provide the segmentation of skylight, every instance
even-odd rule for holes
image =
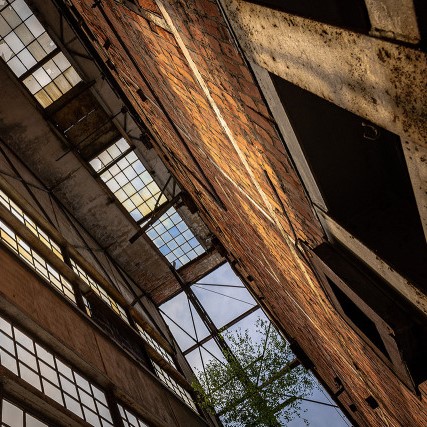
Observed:
[[[101,178],[125,208],[131,215],[135,221],[140,221],[157,207],[168,200],[161,192],[160,188],[126,141],[122,138],[90,162],[91,166],[99,173]]]
[[[146,233],[160,251],[167,259],[171,263],[175,262],[175,268],[179,268],[205,252],[204,248],[200,244],[197,239],[173,206],[151,226]]]
[[[26,4],[24,0],[4,0],[0,5],[0,55],[14,73],[43,107],[48,106],[82,80],[64,55],[48,34],[45,29]]]
[[[134,149],[122,138],[91,161],[90,164],[125,208],[137,222],[141,223],[144,218],[168,200],[152,177],[138,158]],[[172,207],[148,228],[147,235],[170,263],[176,262],[175,267],[179,268],[205,252],[204,248],[200,244],[197,239],[174,207]]]

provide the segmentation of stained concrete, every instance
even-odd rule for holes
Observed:
[[[234,29],[245,52],[251,60],[275,74],[380,126],[421,145],[425,145],[427,140],[427,129],[426,124],[427,108],[424,100],[426,84],[425,73],[427,66],[427,58],[425,53],[417,49],[396,44],[383,40],[260,6],[240,0],[222,0]]]

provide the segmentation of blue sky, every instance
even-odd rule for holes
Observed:
[[[199,281],[200,285],[193,285],[194,292],[217,327],[221,327],[257,304],[231,269],[229,265],[225,264],[203,279]],[[162,306],[161,309],[193,337],[197,334],[199,340],[207,336],[208,332],[203,323],[193,308],[191,309],[196,327],[196,333],[193,328],[192,320],[186,296],[182,293]],[[303,402],[301,406],[304,411],[301,416],[308,420],[311,427],[347,427],[351,424],[338,409],[310,402]],[[243,330],[249,330],[253,339],[259,341],[264,338],[255,332],[255,322],[260,317],[266,318],[263,312],[259,309],[245,318],[228,330],[233,331],[239,328]],[[192,339],[169,320],[165,318],[182,350],[184,350],[195,343]],[[201,350],[204,364],[215,356],[223,361],[222,352],[211,339]],[[334,403],[323,388],[315,381],[317,385],[308,398],[314,400],[329,403]],[[202,370],[203,365],[199,350],[195,350],[187,355],[187,359],[190,365],[195,371]],[[292,421],[286,425],[290,427],[300,427],[307,426],[301,418]],[[230,285],[234,287],[210,286],[210,285]],[[228,296],[219,295],[220,293]]]

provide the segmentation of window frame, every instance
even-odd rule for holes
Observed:
[[[320,245],[313,250],[307,246],[303,245],[321,285],[333,307],[346,322],[411,391],[418,394],[417,386],[423,381],[418,381],[412,377],[408,363],[410,361],[412,349],[407,348],[406,334],[414,324],[412,307],[403,304],[391,294],[385,283],[383,284],[379,277],[375,277],[356,257],[343,249],[325,242]],[[329,280],[373,323],[385,348],[386,354],[369,338],[365,331],[360,329],[346,311],[329,282]]]
[[[22,327],[17,321],[0,312],[1,333],[12,341],[13,354],[3,342],[2,352],[8,354],[10,358],[14,359],[17,371],[16,372],[6,366],[0,361],[0,366],[27,384],[32,394],[35,389],[43,396],[43,400],[51,405],[55,401],[55,408],[58,404],[61,412],[66,416],[68,412],[79,419],[88,422],[86,413],[85,408],[97,415],[100,420],[107,420],[113,427],[114,423],[112,403],[108,400],[108,390],[101,386],[88,375],[77,368],[64,357],[39,338],[34,332]],[[39,387],[35,386],[21,375],[21,365],[38,377]],[[59,390],[62,403],[52,397],[45,392],[46,383]],[[78,403],[81,410],[81,416],[66,405],[65,395]],[[19,353],[30,353],[37,368],[32,367],[28,362],[22,360]],[[91,409],[81,396],[82,391],[93,399],[96,410]],[[99,411],[97,401],[109,411],[111,422]],[[77,397],[74,397],[64,384],[69,383],[76,388]],[[56,374],[56,383],[50,376],[50,370]],[[32,350],[23,343],[27,338],[30,342]],[[87,382],[91,395],[86,389],[82,382]],[[4,332],[5,325],[10,327],[11,332]],[[97,396],[98,392],[103,395],[104,402]],[[71,372],[71,378],[65,373],[64,369]],[[22,336],[20,341],[16,336],[16,331]],[[23,350],[18,351],[19,347]]]
[[[5,57],[3,61],[12,75],[18,80],[25,91],[36,103],[41,108],[45,110],[53,105],[65,95],[80,85],[84,83],[80,70],[76,67],[74,62],[62,44],[50,30],[48,26],[39,19],[36,12],[31,7],[27,0],[22,0],[25,4],[31,14],[24,19],[16,12],[12,5],[17,0],[6,0],[5,4],[0,7],[0,17],[4,19],[2,13],[7,8],[11,8],[18,17],[21,22],[17,25],[13,27],[5,20],[10,30],[5,36],[1,36],[0,38],[12,53],[11,57],[7,61]],[[30,42],[26,43],[14,31],[22,25],[26,26],[28,30],[34,38]],[[14,33],[23,46],[19,51],[15,51],[10,48],[5,38]],[[32,52],[28,50],[28,46],[37,42],[45,54],[41,59],[37,60]],[[37,36],[30,30],[25,22],[33,17],[43,31]],[[18,55],[25,51],[26,49],[36,63],[29,67],[22,62]],[[25,69],[24,73],[17,74],[13,68],[7,62],[16,57]],[[38,39],[45,34],[54,45],[49,52],[41,45]],[[50,60],[59,71],[55,78],[51,78],[49,72],[43,68]],[[44,85],[32,75],[40,69],[51,81]],[[33,76],[39,88],[33,93],[29,86],[24,81]],[[58,64],[53,60],[62,54],[69,66],[61,70],[59,63]],[[60,96],[56,98],[47,92],[45,88],[53,83]],[[69,86],[65,91],[54,81],[60,77],[64,78]],[[47,101],[47,97],[51,101],[46,104],[40,99],[35,96],[42,91]],[[70,69],[75,75],[75,81],[70,80],[65,74]]]

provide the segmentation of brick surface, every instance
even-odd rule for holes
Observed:
[[[288,158],[257,86],[232,40],[217,4],[210,0],[162,1],[209,92],[210,99],[198,82],[192,69],[175,39],[170,33],[148,25],[144,19],[111,0],[102,1],[102,6],[114,28],[109,27],[99,8],[93,8],[83,0],[72,1],[98,39],[95,45],[104,60],[110,59],[116,66],[115,78],[125,91],[143,120],[149,124],[157,140],[156,149],[183,185],[196,199],[204,219],[226,248],[239,262],[236,266],[254,276],[253,287],[265,306],[289,336],[295,338],[313,361],[317,371],[333,390],[338,390],[333,378],[338,376],[346,387],[340,398],[344,405],[355,404],[357,409],[353,416],[363,426],[423,426],[427,417],[425,400],[421,400],[407,389],[339,316],[330,305],[310,268],[293,243],[294,237],[314,247],[322,242],[323,231],[316,219],[297,174]],[[371,395],[379,402],[379,408],[372,410],[364,400]],[[144,102],[135,93],[140,87],[149,100]],[[107,36],[112,44],[107,52],[101,47]],[[214,191],[227,209],[222,209],[212,195]],[[128,48],[132,58],[125,52],[123,45]]]

